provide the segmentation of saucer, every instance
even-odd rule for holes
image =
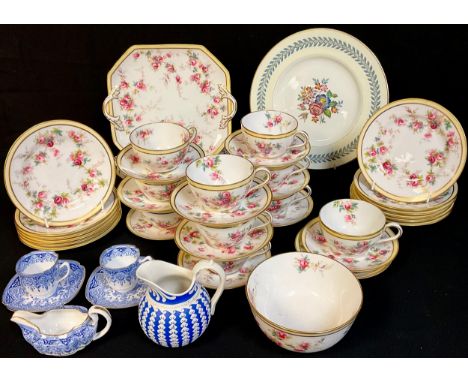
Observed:
[[[332,258],[344,265],[354,273],[369,273],[383,267],[393,261],[398,252],[399,247],[398,240],[395,240],[370,247],[367,253],[351,255],[337,249],[327,242],[320,226],[318,217],[311,221],[303,228],[299,243],[300,247],[305,248],[308,252],[320,254]],[[389,228],[382,237],[386,238],[393,234]]]
[[[155,214],[143,211],[140,211],[131,209],[127,214],[126,223],[127,227],[134,235],[151,240],[173,240],[176,231],[177,223],[176,219],[183,220],[178,215],[173,212],[162,214]]]
[[[272,192],[273,200],[283,199],[287,198],[292,195],[301,190],[308,184],[310,179],[310,175],[308,169],[301,172],[296,174],[295,174],[285,181],[276,184],[272,184],[272,181],[268,184]]]
[[[186,155],[182,163],[172,171],[164,173],[155,172],[150,170],[145,166],[140,157],[132,148],[131,145],[128,146],[121,151],[117,157],[116,164],[119,169],[125,174],[130,177],[151,182],[151,181],[156,182],[159,184],[167,183],[171,183],[181,179],[185,176],[186,168],[191,162],[204,156],[203,150],[197,145],[192,143],[187,151]]]
[[[313,207],[313,200],[311,196],[308,197],[296,203],[292,202],[289,206],[283,207],[282,205],[286,199],[272,201],[272,202],[267,210],[272,216],[272,223],[273,227],[280,227],[292,225],[304,219],[309,216],[312,211]],[[292,198],[298,197],[295,195],[306,195],[307,191],[303,190],[289,197]]]
[[[138,184],[136,179],[128,177],[122,180],[117,190],[118,195],[120,199],[124,204],[130,208],[154,213],[162,213],[171,212],[172,210],[169,200],[165,202],[161,201],[150,200],[143,192],[140,185]]]
[[[14,276],[7,285],[3,293],[2,302],[10,311],[23,310],[34,312],[42,312],[57,308],[70,302],[78,293],[83,283],[85,276],[85,268],[77,262],[72,260],[67,260],[70,265],[70,273],[67,278],[60,282],[54,294],[46,298],[33,297],[25,293],[20,283],[20,279],[18,275]],[[66,260],[58,260],[59,265]]]
[[[226,140],[225,144],[225,148],[228,153],[234,155],[242,156],[252,162],[256,166],[264,166],[273,169],[286,167],[298,162],[308,155],[310,148],[310,144],[307,144],[304,150],[291,150],[291,152],[287,152],[280,157],[269,159],[259,157],[257,153],[253,152],[246,142],[240,129],[230,135]],[[298,145],[303,143],[303,140],[296,136],[293,141],[292,145]]]
[[[267,209],[272,199],[272,195],[268,186],[260,188],[240,202],[237,208],[233,212],[208,211],[205,206],[201,205],[192,192],[186,181],[175,189],[171,196],[171,204],[174,210],[184,218],[191,221],[209,226],[220,227],[229,227],[244,222],[257,216]],[[258,184],[261,181],[256,179],[253,181]]]
[[[114,290],[107,285],[103,273],[102,269],[99,265],[92,273],[89,278],[85,290],[85,297],[91,304],[103,306],[103,307],[113,309],[119,309],[132,307],[138,305],[141,298],[144,295],[146,288],[144,284],[138,283],[132,290],[125,292],[119,292]],[[139,257],[142,259],[145,257]]]
[[[270,241],[273,235],[273,230],[271,226],[262,227],[248,235],[241,243],[225,248],[218,248],[210,246],[203,238],[197,228],[196,224],[185,219],[178,227],[176,232],[175,239],[176,245],[183,251],[191,254],[199,258],[205,259],[228,260],[232,260],[242,258],[259,251],[262,248]],[[256,226],[267,222],[266,218],[258,216],[253,224]]]
[[[257,256],[253,255],[243,266],[242,271],[231,273],[226,275],[225,285],[224,289],[232,289],[245,286],[252,271],[261,263],[271,257],[271,252],[270,251]],[[197,279],[205,288],[216,289],[219,283],[219,276],[216,274],[205,270],[198,273]],[[178,265],[191,270],[200,259],[180,250],[177,261]]]

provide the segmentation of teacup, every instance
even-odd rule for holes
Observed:
[[[58,262],[59,257],[55,252],[47,251],[33,251],[21,257],[16,264],[16,272],[19,277],[21,285],[25,292],[34,297],[45,298],[54,294],[60,282],[66,278],[70,272],[70,266],[68,262],[64,260],[60,265]],[[65,273],[61,277],[62,269],[66,269]]]
[[[120,292],[125,292],[134,288],[137,283],[136,270],[140,264],[152,259],[151,255],[140,260],[140,251],[136,246],[130,245],[115,245],[104,250],[100,256],[99,262],[107,285],[114,290]]]
[[[263,212],[259,217],[262,222],[260,224],[256,224],[258,218],[254,218],[247,221],[236,226],[219,228],[205,226],[201,224],[196,225],[199,232],[208,245],[215,248],[229,248],[240,244],[249,236],[253,236],[263,228],[271,224],[272,218],[268,212]]]
[[[283,199],[273,200],[267,210],[267,211],[271,213],[275,219],[282,219],[287,217],[289,208],[294,205],[303,200],[311,196],[312,192],[311,188],[308,184],[304,189],[288,197]],[[301,192],[305,190],[307,192],[304,194]]]
[[[131,133],[129,137],[133,150],[138,153],[143,163],[150,171],[157,172],[168,172],[173,170],[183,161],[190,144],[196,136],[196,129],[193,127],[187,129],[180,125],[173,123],[159,122],[157,123],[151,123],[140,126],[134,129]]]
[[[141,191],[146,198],[151,201],[164,202],[169,202],[171,195],[173,191],[180,183],[184,181],[183,179],[176,181],[172,183],[161,184],[153,183],[155,182],[148,183],[144,181],[135,179]]]
[[[206,156],[194,161],[187,167],[186,174],[188,183],[191,190],[199,202],[203,203],[207,209],[216,210],[230,211],[237,207],[240,201],[256,190],[265,186],[270,181],[270,173],[268,169],[261,167],[255,169],[254,165],[246,159],[239,156],[224,154]],[[255,177],[259,172],[264,172],[263,180],[255,186],[253,181]]]
[[[264,110],[252,112],[243,117],[241,121],[241,130],[247,144],[251,150],[261,157],[270,159],[278,157],[286,153],[287,151],[296,150],[300,151],[305,148],[309,139],[307,134],[303,131],[298,131],[298,121],[292,116],[286,113],[272,110]],[[295,137],[302,137],[303,143],[294,145],[292,143]]]
[[[340,199],[328,203],[322,207],[319,213],[320,221],[324,236],[328,243],[343,251],[349,251],[350,254],[360,254],[367,251],[369,247],[397,239],[401,236],[403,231],[400,225],[394,222],[386,223],[386,218],[383,212],[374,205],[364,201],[351,199]],[[387,229],[393,227],[398,231],[389,237],[383,238],[382,236]]]
[[[270,170],[271,174],[271,179],[269,183],[273,188],[277,187],[282,184],[286,183],[291,177],[297,174],[302,172],[308,168],[310,164],[310,158],[306,158],[296,164],[294,164],[285,168],[277,170]]]

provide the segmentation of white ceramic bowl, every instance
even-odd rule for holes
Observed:
[[[142,125],[133,130],[129,137],[133,150],[138,152],[143,163],[149,169],[154,172],[168,172],[176,168],[183,160],[190,144],[196,136],[196,128],[187,129],[180,125],[173,123],[158,122]]]
[[[400,225],[392,222],[386,224],[386,218],[383,212],[377,207],[367,202],[353,199],[339,199],[328,203],[322,207],[319,213],[320,223],[324,235],[328,242],[344,250],[349,250],[350,253],[359,254],[366,251],[372,246],[397,239],[402,235],[402,229]],[[382,237],[387,228],[393,228],[397,230],[395,234],[384,239]]]
[[[189,186],[196,198],[208,209],[214,210],[231,211],[250,193],[266,185],[270,179],[270,173],[268,169],[260,167],[255,169],[253,164],[248,160],[238,156],[225,154],[206,156],[194,161],[187,167],[186,174]],[[265,172],[264,180],[253,187],[253,179],[258,172]]]
[[[262,110],[249,113],[241,119],[241,130],[247,144],[253,152],[257,153],[258,156],[265,158],[275,158],[283,155],[286,151],[295,149],[300,150],[305,148],[308,137],[305,132],[298,132],[298,121],[292,116],[284,112],[269,110]],[[301,136],[305,139],[302,144],[292,146],[292,142],[296,136]]]
[[[342,339],[352,325],[362,307],[363,295],[361,285],[352,272],[336,261],[324,256],[303,252],[290,252],[274,256],[261,264],[252,272],[246,286],[246,294],[254,317],[263,333],[278,345],[288,350],[300,352],[314,352],[324,350],[334,345]]]

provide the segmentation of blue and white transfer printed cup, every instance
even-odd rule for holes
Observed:
[[[66,278],[70,272],[70,266],[68,262],[64,261],[59,264],[58,260],[59,258],[57,253],[49,251],[33,251],[21,257],[16,264],[16,272],[19,276],[20,282],[25,292],[34,297],[46,298],[54,294],[60,282]],[[65,274],[61,269],[66,269]]]
[[[107,285],[114,290],[120,292],[125,292],[134,288],[137,283],[136,270],[140,264],[153,258],[150,255],[140,260],[140,251],[136,246],[130,245],[115,245],[103,251],[100,257],[100,265]]]

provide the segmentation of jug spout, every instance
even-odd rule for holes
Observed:
[[[137,278],[146,285],[164,300],[172,300],[190,291],[195,281],[195,278],[192,271],[173,264],[158,260],[150,260],[140,265],[136,272]]]
[[[31,320],[38,316],[38,314],[33,313],[26,311],[15,311],[10,320],[15,323],[21,327],[24,326],[30,329],[30,330],[39,332],[39,329]]]

